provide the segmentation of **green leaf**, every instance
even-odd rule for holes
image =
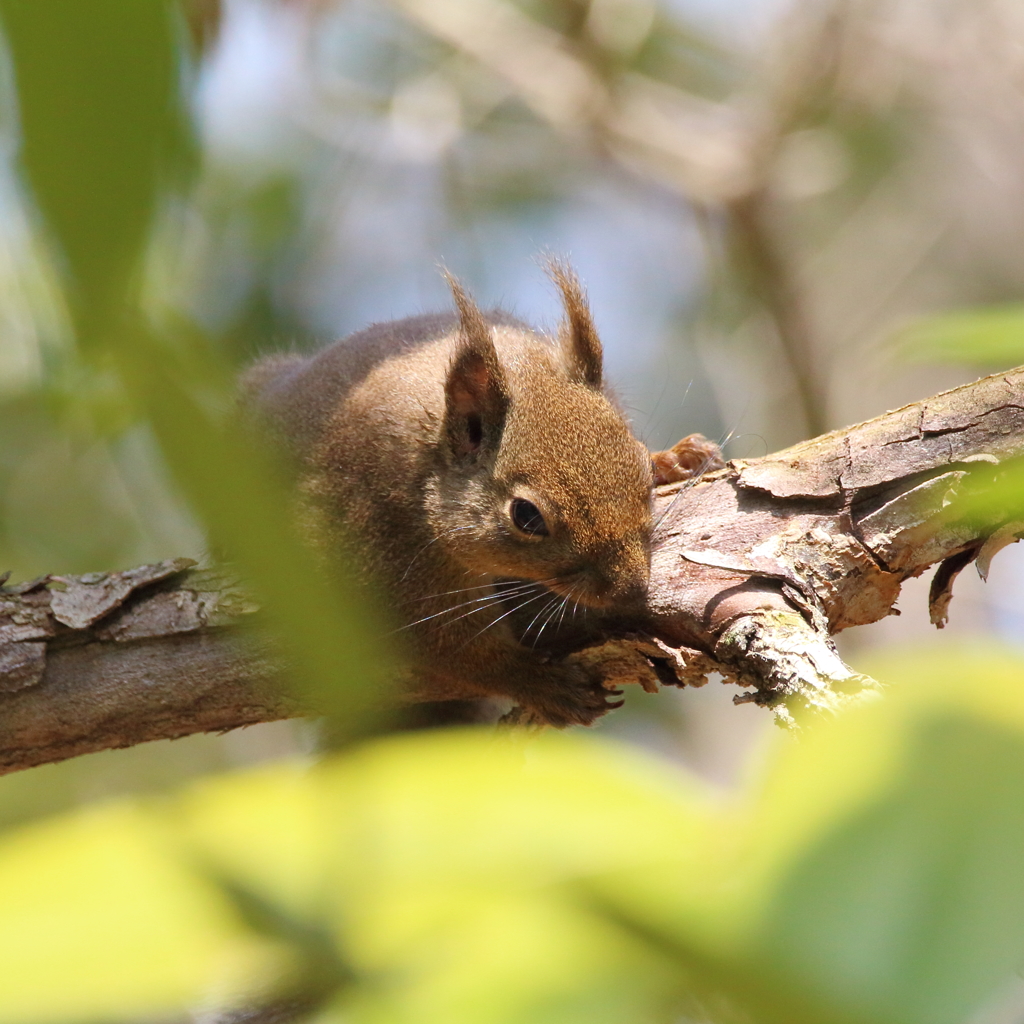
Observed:
[[[976,536],[1011,543],[1024,522],[1024,457],[1008,458],[1001,463],[984,461],[973,464],[969,475],[952,490],[949,501],[942,513],[949,529],[963,529],[965,537]]]
[[[109,1019],[125,1020],[199,1004],[209,994],[209,985],[265,974],[281,959],[276,947],[246,931],[231,906],[214,885],[188,870],[175,855],[175,839],[163,823],[133,806],[117,805],[9,833],[0,849],[0,1001],[0,1018],[6,1023]]]
[[[0,981],[0,1017],[17,1022],[98,1015],[124,1020],[146,1008],[182,1006],[199,991],[273,993],[286,978],[328,978],[339,995],[323,1012],[323,1021],[510,1024],[671,1021],[683,1015],[797,1024],[958,1024],[1013,978],[1024,957],[1024,668],[1020,656],[980,650],[909,659],[875,673],[902,680],[885,697],[794,738],[779,736],[758,780],[731,801],[717,801],[673,766],[589,736],[548,735],[528,740],[478,730],[398,737],[365,745],[312,768],[282,765],[202,783],[160,808],[125,805],[28,828],[0,843],[0,950],[19,977]],[[50,979],[66,975],[71,981],[55,994]]]
[[[760,1021],[782,1024],[944,1024],[964,1021],[1014,977],[1024,959],[1024,701],[1024,662],[1019,655],[981,649],[910,656],[873,673],[899,682],[884,698],[779,744],[762,785],[749,794],[738,815],[715,829],[716,847],[703,851],[699,888],[678,862],[638,874],[613,875],[597,886],[609,914],[661,956],[670,955],[706,985],[716,985]]]
[[[237,423],[234,374],[212,338],[189,324],[166,317],[159,330],[141,308],[142,275],[155,217],[187,164],[190,151],[183,100],[184,36],[177,6],[169,0],[75,0],[0,0],[0,14],[13,58],[23,138],[21,162],[56,248],[63,257],[66,297],[82,347],[96,366],[112,370],[136,414],[149,421],[175,480],[206,527],[211,544],[237,562],[256,593],[298,685],[344,724],[334,731],[358,730],[366,709],[394,675],[392,658],[372,641],[379,630],[365,598],[356,598],[341,569],[330,583],[296,535],[290,499],[269,456]]]
[[[949,361],[987,367],[1008,367],[1024,362],[1024,304],[1013,303],[956,311],[920,320],[904,330],[895,340],[898,350],[902,357],[912,362]]]
[[[122,314],[126,297],[136,283],[160,197],[189,152],[180,106],[181,73],[175,5],[168,0],[1,0],[0,9],[6,39],[13,57],[21,118],[21,163],[63,260],[67,292],[84,344],[99,344],[104,330]]]
[[[293,969],[314,936],[318,963],[325,961],[320,935],[334,936],[339,963],[352,964],[363,984],[345,997],[346,1020],[518,1024],[662,1020],[662,1007],[679,1003],[679,971],[598,916],[560,883],[596,872],[644,869],[667,860],[689,862],[707,822],[704,796],[671,768],[614,746],[553,735],[525,746],[481,731],[399,738],[371,745],[314,769],[279,766],[202,783],[162,809],[127,803],[30,827],[0,843],[0,869],[9,897],[0,901],[0,951],[10,950],[19,978],[0,980],[0,1019],[12,1022],[105,1017],[116,1021],[184,1006],[204,992],[239,997],[241,983],[258,993]],[[239,891],[247,894],[241,914],[233,911]],[[68,979],[54,991],[53,977]]]
[[[1024,963],[1024,728],[1024,662],[1016,655],[982,650],[920,654],[879,674],[898,678],[900,688],[875,705],[849,715],[788,752],[779,762],[762,800],[747,855],[764,888],[753,902],[760,920],[748,936],[751,978],[813,1008],[806,1020],[945,1024],[963,1021]],[[791,1003],[782,1002],[774,1019],[793,1020]]]

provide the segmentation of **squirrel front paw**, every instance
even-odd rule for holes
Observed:
[[[516,724],[544,724],[559,728],[575,725],[588,725],[609,711],[622,706],[622,690],[605,688],[599,677],[579,664],[563,663],[548,669],[543,680],[543,689],[539,686],[527,696],[520,698],[519,706],[503,720]]]
[[[709,471],[723,468],[725,464],[719,445],[700,434],[692,434],[682,439],[669,449],[651,453],[655,486],[669,484],[693,478]]]

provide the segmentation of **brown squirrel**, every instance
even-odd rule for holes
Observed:
[[[322,552],[342,551],[386,600],[410,644],[413,697],[430,701],[502,696],[518,704],[527,718],[559,726],[589,722],[621,702],[578,665],[554,661],[530,644],[550,625],[583,609],[642,609],[648,585],[652,487],[655,472],[687,475],[677,459],[655,463],[603,390],[602,349],[581,285],[569,267],[553,262],[549,270],[562,295],[566,317],[556,342],[501,311],[484,315],[449,275],[458,315],[425,315],[370,327],[312,356],[274,355],[257,362],[242,378],[243,400],[284,442],[296,462],[304,521]]]

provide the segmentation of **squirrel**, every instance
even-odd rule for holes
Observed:
[[[341,552],[369,586],[383,595],[408,643],[411,665],[410,698],[433,701],[505,697],[519,707],[519,719],[553,725],[589,724],[622,701],[578,664],[554,660],[534,645],[543,630],[582,609],[642,610],[649,582],[653,483],[683,478],[713,446],[695,434],[655,461],[604,390],[602,347],[581,285],[569,266],[552,261],[548,271],[562,294],[565,318],[556,340],[499,310],[484,315],[454,278],[446,274],[457,313],[426,315],[371,326],[314,354],[268,355],[241,377],[242,404],[282,443],[295,463],[302,521],[317,547],[329,557]]]

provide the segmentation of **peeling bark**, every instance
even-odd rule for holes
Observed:
[[[697,479],[658,488],[648,613],[633,620],[606,620],[596,632],[554,636],[552,653],[580,660],[609,685],[702,685],[713,672],[747,690],[734,699],[770,706],[784,723],[802,709],[833,711],[874,685],[842,663],[830,638],[843,629],[890,615],[903,582],[938,564],[929,601],[933,623],[944,625],[956,575],[974,560],[984,577],[993,555],[1024,532],[1024,516],[994,512],[987,521],[956,513],[958,494],[994,483],[1006,462],[1024,455],[1024,373],[1023,368],[987,378],[757,460],[737,460]],[[0,773],[97,750],[308,713],[276,683],[276,669],[267,644],[243,625],[256,609],[231,577],[178,560],[116,573],[44,578],[0,589]]]
[[[978,569],[985,574],[992,554],[1024,531],[1024,525],[994,511],[989,521],[956,513],[956,498],[967,489],[994,483],[1003,464],[1024,454],[1024,368],[986,378],[854,426],[818,437],[758,460],[738,461],[694,484],[661,489],[662,518],[655,541],[650,630],[664,642],[714,656],[715,670],[752,691],[738,698],[772,706],[784,721],[799,707],[835,708],[872,682],[844,667],[829,638],[845,628],[875,622],[890,614],[903,582],[939,563],[931,594],[932,622],[944,625],[955,576],[974,559],[984,557]]]

